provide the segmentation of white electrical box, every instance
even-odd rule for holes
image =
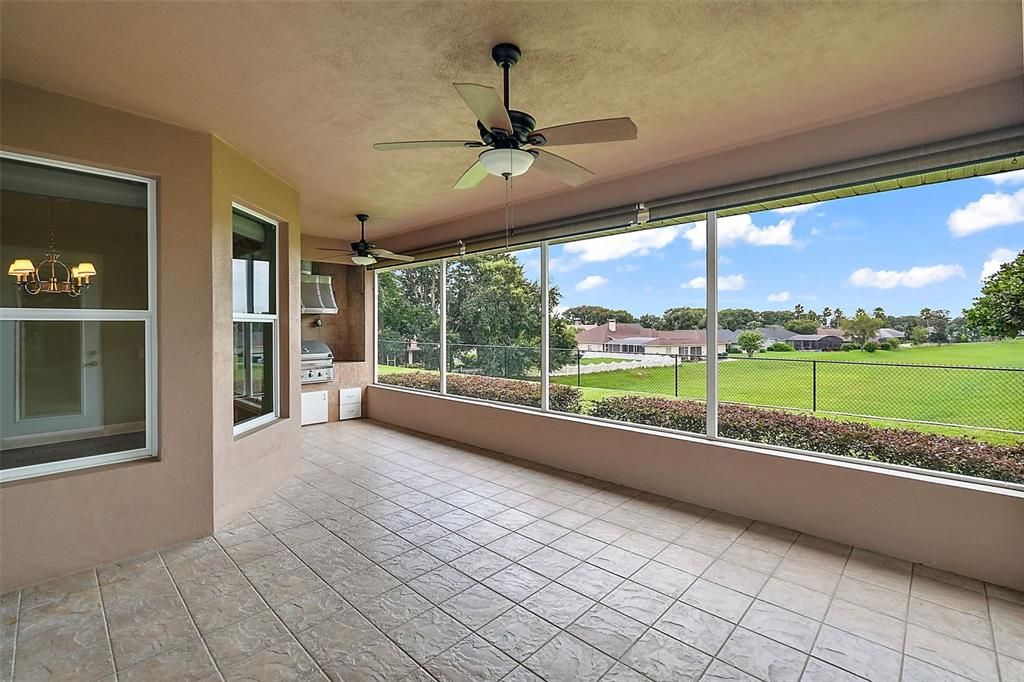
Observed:
[[[325,391],[305,392],[301,394],[301,424],[305,425],[328,422],[328,393]]]
[[[362,389],[358,387],[339,389],[339,420],[353,419],[361,417],[361,411]]]

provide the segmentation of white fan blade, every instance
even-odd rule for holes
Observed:
[[[628,117],[578,122],[555,126],[534,131],[535,134],[543,135],[546,140],[545,146],[555,146],[633,140],[637,139],[637,125]]]
[[[508,112],[496,90],[492,87],[469,83],[455,83],[453,85],[480,122],[489,130],[500,129],[510,133],[514,131]]]
[[[454,185],[454,189],[467,189],[474,188],[480,184],[489,174],[483,164],[477,161],[466,171]]]
[[[411,256],[394,253],[385,249],[374,248],[369,250],[370,255],[377,257],[404,262],[411,262],[415,260],[415,258]]]
[[[532,167],[555,177],[569,185],[575,186],[585,183],[595,175],[589,170],[562,157],[540,149],[531,149],[530,153],[536,157]]]

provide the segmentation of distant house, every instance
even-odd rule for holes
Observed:
[[[635,323],[618,323],[613,319],[604,324],[577,331],[576,338],[579,350],[645,354],[679,355],[690,357],[707,357],[707,338],[705,330],[678,330],[664,331],[647,328]],[[721,333],[716,344],[716,353],[724,353],[728,343]]]
[[[906,334],[899,330],[891,328],[881,328],[875,337],[870,340],[880,342],[891,339],[896,339],[901,340],[906,338]],[[817,335],[838,335],[846,340],[850,340],[849,336],[843,333],[841,329],[823,327],[817,330]]]
[[[796,334],[785,340],[789,343],[798,351],[827,351],[840,349],[844,341],[838,332],[823,334]]]
[[[737,344],[739,335],[747,331],[752,331],[758,333],[762,336],[762,348],[766,348],[771,345],[778,342],[786,342],[795,334],[781,326],[775,325],[750,329],[741,329],[733,331],[727,330],[721,330],[719,333],[719,340],[724,341],[730,346]]]

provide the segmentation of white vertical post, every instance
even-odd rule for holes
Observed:
[[[549,272],[548,268],[549,248],[548,241],[541,242],[540,263],[541,313],[541,344],[540,363],[541,385],[541,409],[545,412],[549,411],[550,401],[550,387],[549,376],[550,360],[549,321],[550,295]]]
[[[718,321],[717,298],[718,265],[717,254],[717,211],[707,211],[706,216],[706,345],[707,351],[706,364],[706,436],[711,439],[717,438],[718,397],[717,390],[718,381],[717,370],[717,337]]]
[[[447,259],[441,259],[440,264],[441,271],[439,278],[440,284],[439,309],[439,369],[440,377],[439,388],[442,395],[447,393],[447,287],[446,283],[447,267]]]
[[[379,270],[372,270],[372,277],[373,314],[372,329],[372,383],[378,384],[379,352]]]

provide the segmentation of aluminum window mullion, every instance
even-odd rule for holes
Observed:
[[[541,385],[541,410],[547,412],[550,408],[550,383],[549,379],[550,359],[550,334],[549,321],[550,301],[548,259],[549,255],[549,243],[545,240],[540,246],[541,322],[541,342],[540,363]]]
[[[717,335],[718,323],[717,294],[718,267],[717,246],[717,213],[709,210],[706,214],[706,330],[706,437],[715,440],[718,436],[718,373]]]
[[[439,301],[439,345],[438,349],[439,355],[439,392],[443,395],[447,394],[447,275],[447,267],[448,259],[441,259],[439,280],[440,284]]]

